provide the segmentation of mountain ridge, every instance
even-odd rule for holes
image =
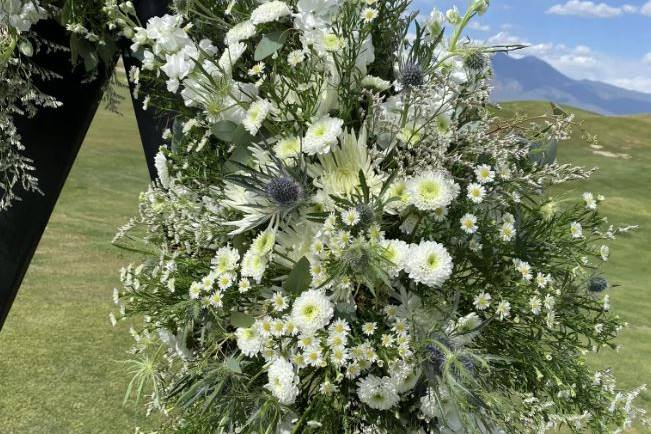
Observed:
[[[563,74],[544,61],[534,56],[515,58],[503,53],[499,53],[492,58],[494,78],[491,100],[495,102],[538,100],[546,100],[561,104],[573,106],[605,115],[651,114],[651,94],[621,88],[610,84],[586,79],[580,80],[573,79]]]

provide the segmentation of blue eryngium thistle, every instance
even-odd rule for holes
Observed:
[[[479,51],[472,51],[465,57],[464,61],[464,65],[471,70],[476,71],[480,71],[484,70],[487,66],[487,59],[485,55]]]
[[[597,276],[590,278],[590,279],[588,283],[588,290],[591,292],[601,292],[607,289],[608,287],[608,283],[606,279],[602,277],[598,276]]]
[[[360,221],[359,223],[361,227],[367,227],[373,223],[375,218],[374,214],[374,210],[367,204],[363,203],[358,203],[355,208],[359,215]]]
[[[284,176],[272,179],[266,186],[266,192],[272,201],[283,207],[290,207],[296,204],[301,198],[303,190],[300,184],[290,177]]]
[[[416,87],[420,86],[424,84],[424,74],[422,70],[421,66],[416,63],[406,63],[402,68],[401,72],[401,76],[400,80],[402,85],[407,88]]]

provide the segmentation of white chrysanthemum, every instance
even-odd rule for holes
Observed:
[[[255,327],[251,327],[249,328],[237,328],[235,334],[237,341],[237,345],[240,350],[245,356],[252,357],[259,353],[263,348],[264,340]]]
[[[380,378],[369,374],[366,378],[359,380],[357,393],[361,401],[373,409],[382,410],[388,410],[395,406],[399,401],[399,397],[394,384],[389,377]]]
[[[500,239],[503,241],[510,241],[514,238],[516,234],[516,230],[513,224],[513,223],[508,222],[504,222],[501,226],[499,230]]]
[[[241,41],[243,41],[255,36],[256,32],[256,26],[250,21],[244,21],[232,27],[227,33],[225,37],[225,44],[228,46],[232,45]]]
[[[306,335],[310,335],[323,328],[329,323],[334,313],[333,305],[324,292],[317,290],[309,290],[304,292],[295,300],[292,308],[291,317],[298,328]]]
[[[483,292],[474,297],[473,304],[477,310],[484,310],[486,309],[490,306],[492,297],[489,293]]]
[[[246,49],[246,44],[242,42],[239,42],[234,44],[227,47],[222,54],[219,59],[218,64],[221,69],[226,75],[231,76],[233,67],[240,58]]]
[[[606,245],[602,245],[600,248],[600,255],[602,260],[604,261],[608,261],[609,255],[609,247]]]
[[[210,305],[216,308],[221,308],[223,305],[223,294],[219,291],[217,291],[210,295],[209,300]]]
[[[409,249],[409,245],[405,242],[401,240],[382,240],[381,245],[384,249],[382,253],[382,256],[394,265],[387,267],[387,271],[390,277],[396,277],[400,271],[404,269],[408,258]]]
[[[465,232],[469,234],[473,234],[478,230],[477,221],[477,217],[472,214],[467,213],[460,220],[461,229]]]
[[[198,282],[193,282],[190,286],[189,290],[189,294],[190,298],[191,299],[195,300],[199,298],[201,294],[203,289],[202,285]]]
[[[288,62],[290,66],[296,66],[304,61],[306,56],[304,51],[302,50],[294,50],[288,54],[287,61]]]
[[[345,45],[345,40],[341,37],[340,37],[333,33],[325,33],[320,41],[318,41],[321,49],[327,52],[336,52],[341,50]]]
[[[253,136],[257,134],[262,125],[262,124],[272,110],[273,104],[265,99],[264,99],[253,102],[250,106],[242,123],[243,127]]]
[[[541,311],[542,303],[539,297],[538,296],[534,296],[530,298],[529,303],[530,308],[531,312],[535,315],[539,315]]]
[[[576,222],[572,222],[570,225],[570,233],[573,238],[583,238],[583,231],[582,226],[580,223]]]
[[[348,226],[353,226],[357,225],[360,221],[360,215],[358,211],[354,208],[351,208],[346,210],[342,211],[341,216],[343,223]]]
[[[378,91],[385,91],[391,87],[391,82],[387,81],[375,76],[367,75],[362,79],[361,84],[363,87],[377,90]]]
[[[299,393],[298,385],[299,379],[295,372],[292,364],[284,358],[278,358],[269,366],[268,373],[268,383],[265,387],[284,405],[290,405],[294,403]]]
[[[582,196],[585,203],[586,208],[591,210],[595,210],[597,207],[597,202],[594,196],[591,192],[584,192]]]
[[[250,21],[255,25],[265,23],[273,22],[283,17],[291,14],[291,11],[289,7],[285,2],[276,0],[265,3],[257,7],[251,14]]]
[[[308,172],[314,179],[314,184],[319,190],[317,198],[327,209],[332,209],[334,205],[331,195],[348,197],[360,188],[360,170],[364,175],[365,180],[371,194],[379,194],[382,188],[383,177],[375,172],[368,150],[366,129],[362,128],[357,136],[354,132],[346,132],[339,137],[339,145],[332,146],[328,155],[318,155],[318,163],[308,166]]]
[[[240,255],[238,251],[230,246],[226,246],[221,248],[216,251],[215,255],[211,261],[212,268],[217,274],[221,274],[235,271],[237,268]]]
[[[337,143],[338,137],[341,134],[344,121],[337,118],[332,118],[329,116],[325,116],[310,125],[303,142],[303,151],[309,155],[322,154],[328,153],[331,147]]]
[[[253,251],[249,250],[245,255],[242,261],[242,268],[241,273],[243,277],[249,277],[253,279],[256,283],[260,283],[260,282],[268,264],[267,258],[263,255],[259,255],[254,253]]]
[[[529,281],[532,279],[532,272],[530,264],[528,262],[520,260],[521,259],[513,259],[513,263],[517,271],[521,274],[523,279]]]
[[[284,296],[279,292],[275,292],[272,297],[271,300],[271,304],[273,308],[273,310],[277,312],[281,312],[285,310],[288,306],[287,299],[288,298]]]
[[[495,311],[496,314],[500,320],[502,320],[510,316],[511,304],[507,301],[501,301],[498,305]]]
[[[273,149],[276,157],[286,163],[290,160],[297,157],[300,153],[301,146],[300,139],[295,136],[291,136],[280,139],[274,146]]]
[[[475,183],[470,183],[467,188],[467,197],[474,203],[480,204],[483,201],[486,194],[486,190],[481,184]]]
[[[167,160],[163,152],[159,151],[155,157],[155,165],[157,172],[159,181],[164,188],[169,188],[170,183],[170,179],[169,172],[167,164]]]
[[[427,172],[408,181],[407,186],[410,202],[419,209],[432,211],[439,208],[446,208],[456,198],[459,193],[459,186],[450,178],[441,172]]]
[[[431,287],[438,287],[448,279],[452,273],[453,266],[452,259],[448,252],[441,244],[431,241],[425,241],[418,245],[411,245],[409,251],[409,256],[410,260],[405,263],[405,270],[413,280]]]
[[[485,164],[478,166],[475,170],[475,174],[477,179],[479,183],[483,184],[493,182],[495,177],[495,173],[490,166]]]
[[[369,23],[376,19],[378,15],[379,14],[377,9],[367,7],[367,8],[363,9],[361,13],[361,17],[362,19],[365,23]]]

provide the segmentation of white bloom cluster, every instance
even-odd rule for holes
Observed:
[[[293,404],[299,392],[298,385],[298,378],[295,374],[292,364],[283,358],[279,358],[273,361],[268,370],[268,375],[269,383],[264,387],[268,388],[279,401],[281,403],[287,405]]]

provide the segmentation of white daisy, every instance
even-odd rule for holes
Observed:
[[[425,241],[418,245],[411,245],[409,251],[410,260],[405,264],[405,268],[411,279],[417,282],[432,287],[438,287],[448,279],[452,273],[453,266],[452,259],[448,252],[441,244],[431,241]]]
[[[377,323],[375,322],[367,322],[362,325],[362,333],[367,336],[372,336],[375,332],[377,328]]]
[[[474,203],[478,204],[483,201],[486,194],[486,189],[481,184],[475,183],[470,183],[467,188],[467,197]]]
[[[540,299],[538,296],[534,296],[529,300],[529,304],[531,312],[535,315],[539,315],[541,311],[541,308],[542,304]]]
[[[251,283],[250,280],[246,278],[242,278],[238,283],[238,291],[242,294],[243,294],[249,291],[251,287]]]
[[[606,245],[602,245],[600,248],[600,255],[602,260],[604,261],[608,261],[609,255],[609,247]]]
[[[358,211],[354,208],[349,208],[351,209],[346,210],[341,213],[341,217],[344,224],[351,227],[357,225],[360,221],[360,215]]]
[[[508,222],[504,222],[500,227],[499,231],[499,235],[501,240],[506,242],[510,241],[514,238],[516,234],[516,230],[513,224],[513,223]]]
[[[597,208],[597,202],[591,192],[584,192],[582,196],[585,203],[585,206],[587,209],[594,210]]]
[[[309,290],[304,292],[295,300],[292,308],[291,317],[295,324],[303,333],[312,334],[326,326],[330,321],[334,313],[333,305],[324,292],[316,290]]]
[[[467,213],[460,220],[461,228],[465,233],[471,234],[475,233],[478,229],[477,222],[477,217],[472,214]]]
[[[502,320],[510,316],[511,304],[507,301],[501,301],[498,305],[495,311],[496,314],[500,320]]]
[[[223,297],[221,292],[220,291],[216,291],[210,295],[209,300],[210,305],[216,308],[221,308],[223,305]]]
[[[283,311],[288,307],[287,298],[280,293],[279,292],[275,292],[272,297],[271,300],[272,306],[275,312],[281,312]]]
[[[377,9],[367,7],[367,8],[363,9],[361,13],[362,20],[366,23],[369,23],[376,19],[378,15],[379,14]]]
[[[495,177],[495,172],[491,168],[491,166],[485,164],[478,166],[475,170],[475,175],[479,183],[484,184],[489,183],[494,181]]]
[[[407,184],[407,191],[408,189],[410,203],[420,210],[427,210],[432,211],[437,209],[447,207],[456,198],[459,193],[459,186],[450,178],[441,172],[430,171],[409,180]]]
[[[583,238],[583,231],[582,226],[580,223],[576,222],[572,222],[570,225],[570,233],[573,238]]]
[[[490,293],[483,292],[479,294],[474,298],[473,304],[475,308],[481,311],[486,309],[490,306],[492,297],[491,297]]]
[[[295,136],[292,136],[283,138],[276,143],[273,148],[275,155],[284,162],[286,163],[300,154],[301,143],[299,138]]]
[[[331,147],[337,143],[338,137],[341,134],[344,121],[337,118],[332,118],[329,116],[325,116],[310,125],[304,138],[303,143],[303,151],[309,155],[321,154],[325,154],[329,152]]]
[[[229,246],[220,248],[216,251],[215,255],[211,261],[212,267],[217,274],[221,274],[236,271],[240,257],[239,252],[235,249]]]
[[[532,279],[532,272],[531,267],[528,262],[523,261],[519,259],[513,259],[513,262],[516,269],[522,276],[523,279],[529,281]]]

